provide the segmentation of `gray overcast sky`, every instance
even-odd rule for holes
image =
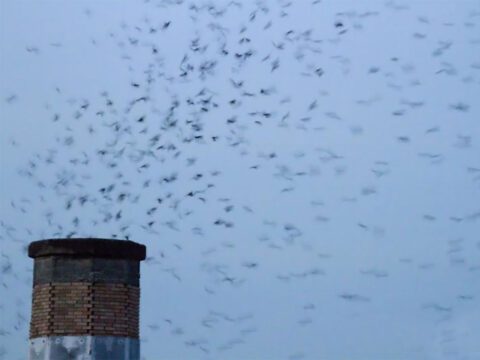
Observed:
[[[24,251],[30,241],[52,237],[85,236],[129,238],[147,245],[149,258],[142,266],[141,338],[143,359],[480,359],[480,1],[168,1],[0,1],[0,170],[0,359],[25,359],[30,311],[32,263]]]

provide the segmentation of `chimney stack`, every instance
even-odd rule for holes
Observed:
[[[140,262],[146,258],[146,247],[130,240],[89,239],[51,239],[32,242],[28,249],[28,254],[34,261],[32,309],[30,328],[29,360],[140,360],[139,332]]]

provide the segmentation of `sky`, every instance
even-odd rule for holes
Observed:
[[[277,1],[57,1],[0,0],[0,359],[24,359],[27,355],[33,264],[25,252],[29,243],[38,239],[86,236],[134,240],[147,246],[147,260],[141,264],[141,359],[358,359],[480,359],[480,1]]]

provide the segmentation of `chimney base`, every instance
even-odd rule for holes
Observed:
[[[139,340],[126,337],[100,336],[85,336],[55,336],[34,338],[30,340],[30,360],[69,360],[73,359],[78,360],[115,359],[121,360],[125,359],[132,360],[140,360],[140,351]]]

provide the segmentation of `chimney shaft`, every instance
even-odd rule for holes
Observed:
[[[146,247],[131,241],[102,239],[51,239],[32,242],[29,247],[28,254],[34,261],[32,312],[30,327],[30,360],[140,360],[139,336],[140,262],[146,258]]]

